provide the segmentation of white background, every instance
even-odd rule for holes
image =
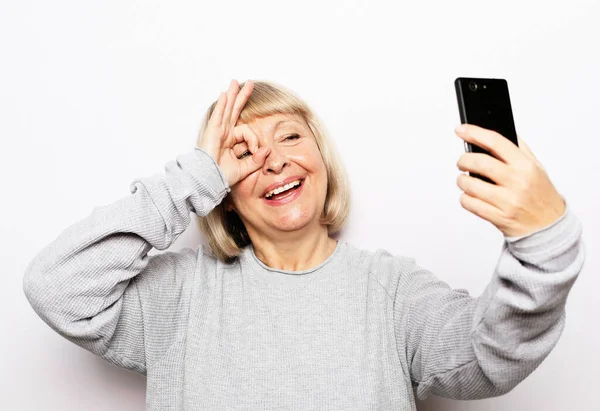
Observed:
[[[22,291],[22,277],[28,262],[66,227],[90,214],[93,206],[107,204],[129,194],[129,183],[135,178],[163,171],[164,163],[193,148],[203,113],[233,77],[271,80],[287,86],[304,98],[324,120],[340,151],[352,183],[354,201],[351,221],[342,238],[366,249],[386,248],[392,253],[411,256],[456,288],[467,288],[477,296],[488,282],[499,256],[502,236],[493,226],[460,208],[456,163],[464,147],[452,131],[459,121],[453,81],[459,76],[507,78],[509,84],[517,128],[583,223],[588,261],[568,300],[566,329],[558,345],[544,363],[510,394],[494,399],[466,403],[432,398],[418,405],[420,410],[591,410],[597,407],[600,330],[598,300],[600,261],[598,139],[600,51],[600,4],[591,0],[529,2],[525,1],[238,1],[5,1],[0,1],[0,170],[2,177],[0,244],[4,269],[0,291],[0,353],[0,408],[4,410],[144,410],[145,378],[109,365],[54,333],[33,312]],[[196,226],[190,226],[171,249],[197,245],[200,239]]]

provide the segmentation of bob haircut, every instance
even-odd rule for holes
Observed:
[[[253,90],[238,118],[238,123],[248,123],[255,119],[277,114],[286,114],[297,115],[304,120],[314,136],[325,166],[327,174],[327,190],[323,212],[320,218],[321,224],[326,225],[329,235],[337,234],[343,227],[350,212],[350,190],[345,171],[334,145],[316,116],[306,103],[292,92],[272,82],[260,81],[255,81]],[[203,218],[196,217],[199,228],[213,253],[221,261],[230,262],[238,256],[245,247],[252,243],[243,223],[235,211],[226,211],[227,197],[222,202]],[[203,136],[209,120],[216,105],[216,100],[208,109],[201,126],[200,135]],[[245,84],[241,82],[240,89]]]

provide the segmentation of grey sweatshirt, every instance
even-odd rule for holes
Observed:
[[[366,251],[342,241],[325,261],[313,268],[297,272],[270,268],[258,259],[251,245],[233,263],[220,263],[204,246],[148,256],[150,249],[166,250],[189,225],[192,212],[203,217],[231,191],[219,167],[207,153],[197,148],[165,164],[165,173],[132,181],[129,195],[108,205],[95,207],[89,216],[67,228],[31,261],[24,276],[23,289],[35,312],[61,336],[118,366],[147,376],[147,410],[415,410],[415,391],[420,399],[432,394],[458,399],[475,399],[505,394],[531,373],[556,345],[565,324],[565,300],[584,262],[580,223],[567,206],[565,214],[552,225],[522,238],[506,238],[490,283],[480,297],[474,299],[465,290],[455,290],[409,258],[390,254],[386,250]]]

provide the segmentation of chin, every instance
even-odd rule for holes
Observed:
[[[273,224],[276,228],[282,231],[293,231],[301,229],[309,225],[313,222],[318,219],[318,215],[314,212],[295,208],[286,212],[284,215],[278,216],[274,219]]]

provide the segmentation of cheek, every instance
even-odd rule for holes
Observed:
[[[297,152],[295,156],[298,163],[309,172],[317,173],[325,171],[325,166],[322,159],[321,154],[315,142],[305,147],[301,151]]]
[[[252,188],[250,184],[247,184],[243,182],[241,182],[236,185],[235,190],[232,190],[236,198],[247,198],[251,195],[252,191]]]
[[[311,154],[311,171],[319,175],[319,180],[326,185],[327,183],[327,171],[323,160],[321,154],[317,148],[315,148],[315,152]]]
[[[313,182],[319,186],[322,189],[326,191],[327,183],[327,173],[325,165],[318,147],[314,144],[306,148],[297,158],[300,165],[313,176]]]
[[[237,208],[242,208],[246,200],[250,199],[253,195],[253,190],[255,183],[256,178],[252,176],[248,176],[248,177],[241,181],[236,184],[231,190],[230,194],[233,202]]]

